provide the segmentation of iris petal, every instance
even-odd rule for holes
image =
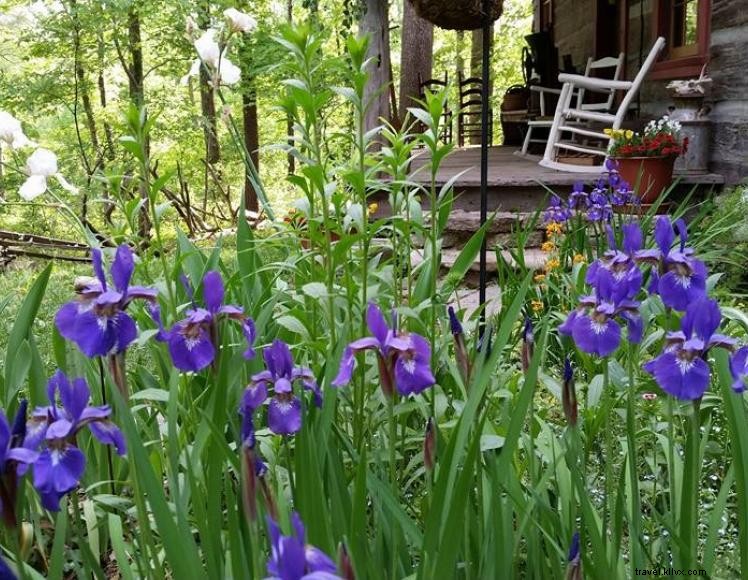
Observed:
[[[293,434],[299,431],[301,427],[301,403],[299,399],[294,396],[289,397],[274,397],[271,401],[268,408],[268,425],[271,431],[279,435],[288,435]]]

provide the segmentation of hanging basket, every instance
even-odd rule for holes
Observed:
[[[459,2],[452,0],[410,0],[418,15],[424,19],[443,29],[462,30],[473,30],[481,28],[484,23],[483,4],[485,0],[466,0]],[[503,8],[503,0],[489,0],[490,7],[489,14],[491,22],[495,21],[501,16]]]

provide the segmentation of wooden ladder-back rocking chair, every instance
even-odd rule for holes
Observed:
[[[459,99],[459,107],[457,128],[458,138],[458,146],[463,147],[465,143],[475,139],[480,143],[482,128],[482,89],[483,79],[476,77],[463,78],[460,73],[458,77]],[[493,136],[493,123],[489,121],[488,132],[488,145],[492,146]],[[489,119],[493,119],[492,109],[489,107],[488,115]]]
[[[423,81],[419,72],[419,97],[421,101],[425,102],[425,94],[427,90],[432,93],[436,93],[440,91],[447,91],[449,86],[449,80],[448,73],[445,72],[443,79],[430,78]],[[453,138],[453,114],[447,99],[445,102],[441,122],[441,126],[440,137],[444,143],[451,143]]]
[[[548,139],[538,138],[533,138],[533,129],[551,129],[553,122],[554,116],[548,113],[547,95],[560,96],[561,89],[532,85],[529,90],[539,94],[540,116],[529,121],[521,152],[522,156],[527,154],[530,143],[545,144]],[[587,62],[584,75],[586,77],[605,78],[613,80],[619,80],[623,70],[625,55],[622,51],[617,57],[606,57],[596,60],[590,57]],[[611,89],[593,92],[604,95],[608,95],[606,99],[595,102],[585,102],[585,88],[580,88],[576,93],[576,108],[579,109],[609,112],[614,105],[615,91]]]
[[[615,130],[620,129],[626,114],[642,83],[665,45],[665,39],[659,36],[638,73],[632,81],[609,80],[570,74],[559,74],[559,82],[563,83],[543,159],[539,162],[542,166],[562,171],[593,173],[601,173],[604,169],[604,161],[611,138],[603,132],[606,128]],[[580,90],[601,92],[608,91],[622,91],[624,95],[614,113],[585,109],[572,103]],[[558,156],[562,150],[569,151],[600,159],[600,164],[587,166],[559,161]],[[590,144],[589,140],[596,141],[599,145]],[[564,138],[564,134],[570,134],[570,138]],[[584,143],[580,143],[578,139],[585,139]],[[594,128],[587,124],[594,124]]]

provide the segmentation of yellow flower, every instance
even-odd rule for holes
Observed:
[[[611,136],[613,132],[611,128],[605,128],[603,132],[604,132],[605,135]]]
[[[560,266],[560,260],[557,258],[551,258],[546,264],[546,270],[550,271],[551,270],[558,269]]]
[[[546,233],[550,236],[554,234],[560,234],[563,232],[563,228],[561,224],[556,222],[550,222],[546,227]]]
[[[626,139],[630,139],[634,136],[634,132],[631,130],[627,130],[626,129],[625,134]]]
[[[379,208],[378,203],[374,202],[368,205],[368,212],[371,214],[376,213],[378,209]]]
[[[543,310],[544,305],[542,301],[538,300],[532,300],[531,303],[531,307],[534,313],[535,312],[539,312]]]
[[[576,264],[581,264],[586,263],[586,259],[584,255],[580,254],[575,254],[573,258],[573,262]]]
[[[534,280],[536,283],[540,283],[544,281],[546,277],[546,275],[541,273],[534,276]]]
[[[541,246],[541,250],[544,252],[548,253],[554,251],[556,247],[553,241],[545,241]]]

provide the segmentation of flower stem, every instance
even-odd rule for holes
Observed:
[[[397,426],[394,415],[394,393],[387,397],[387,409],[389,428],[389,463],[390,477],[393,493],[396,493],[397,486],[396,461],[396,456]]]
[[[630,555],[629,561],[631,566],[631,573],[632,577],[636,575],[636,569],[643,567],[640,544],[640,525],[641,511],[639,489],[639,482],[637,466],[635,410],[636,393],[634,364],[638,359],[638,348],[632,344],[629,349],[628,372],[629,378],[626,419],[629,472],[630,484],[630,508],[629,531]]]
[[[603,524],[603,531],[604,539],[607,541],[611,517],[611,511],[610,507],[612,495],[613,475],[613,463],[614,459],[613,450],[612,429],[610,424],[612,407],[612,397],[610,396],[609,367],[609,360],[605,358],[603,364],[603,411],[605,415],[604,436],[604,450],[605,454],[604,463],[604,501]]]
[[[680,565],[684,568],[696,568],[698,561],[697,555],[698,547],[698,508],[700,469],[699,461],[700,451],[700,435],[699,431],[700,425],[699,415],[700,399],[693,400],[692,414],[689,421],[689,432],[687,436],[686,443],[683,485],[681,497],[680,516],[680,536],[681,550]]]

